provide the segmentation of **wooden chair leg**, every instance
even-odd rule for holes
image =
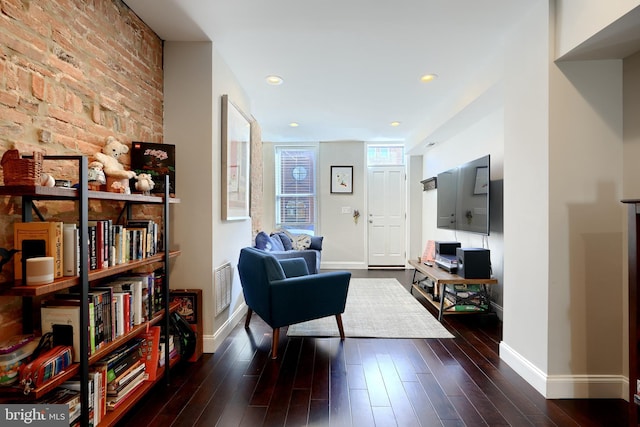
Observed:
[[[249,327],[250,320],[253,312],[253,310],[249,308],[247,312],[247,314],[245,322],[245,329],[248,329]]]
[[[342,321],[341,314],[337,314],[335,315],[339,331],[341,340],[343,340],[345,339],[345,335]]]
[[[275,328],[273,329],[272,348],[272,353],[271,358],[276,360],[277,356],[278,344],[279,339],[279,335],[280,329],[279,328]]]

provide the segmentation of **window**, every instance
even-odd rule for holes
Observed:
[[[367,145],[367,166],[404,166],[404,146],[398,145]]]
[[[276,227],[290,230],[294,232],[303,232],[314,235],[316,231],[316,169],[315,165],[316,151],[314,147],[286,147],[276,147],[276,198],[275,209]]]

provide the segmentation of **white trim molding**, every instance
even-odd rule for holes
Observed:
[[[547,399],[596,398],[617,398],[628,399],[626,395],[628,388],[628,379],[620,375],[548,375],[527,360],[505,343],[500,342],[500,358],[504,361],[543,396]]]
[[[205,335],[203,338],[203,353],[215,353],[226,337],[229,336],[232,331],[239,321],[241,321],[246,315],[248,308],[244,302],[238,306],[238,307],[229,319],[215,332],[213,336],[209,335]]]

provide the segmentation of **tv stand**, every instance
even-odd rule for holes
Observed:
[[[446,271],[433,265],[429,266],[415,260],[409,260],[409,264],[415,269],[410,290],[411,295],[414,289],[431,303],[438,311],[438,320],[441,321],[444,314],[450,314],[489,313],[491,309],[487,286],[499,283],[496,279],[468,279]],[[431,282],[432,286],[425,286],[421,284],[425,281]],[[423,277],[418,276],[419,272]]]

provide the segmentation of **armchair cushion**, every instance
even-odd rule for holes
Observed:
[[[284,273],[287,278],[294,277],[304,276],[309,274],[308,268],[306,262],[303,258],[291,258],[287,259],[282,259],[278,261],[283,269]]]

